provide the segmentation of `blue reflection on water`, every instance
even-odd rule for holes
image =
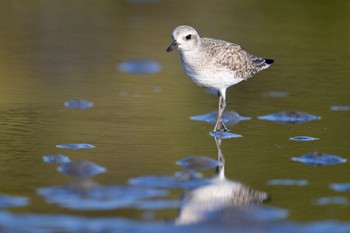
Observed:
[[[350,107],[348,106],[332,106],[331,105],[330,110],[335,111],[349,111],[350,109]]]
[[[66,163],[71,161],[68,157],[62,154],[58,154],[54,155],[44,155],[43,157],[43,161],[47,163],[51,163],[53,164],[60,163],[58,164],[62,163]]]
[[[233,111],[224,111],[223,115],[222,116],[222,120],[225,125],[231,125],[236,124],[241,121],[246,120],[251,120],[251,117],[248,117],[240,116],[237,112]],[[190,117],[191,120],[201,121],[209,123],[213,125],[215,125],[215,124],[217,120],[217,111],[216,111],[205,114],[204,114],[193,116]]]
[[[311,152],[299,157],[294,157],[293,156],[292,161],[295,161],[303,163],[311,166],[326,165],[335,165],[343,163],[345,163],[347,160],[336,155],[333,155],[320,152]]]
[[[79,160],[74,160],[69,162],[61,164],[57,169],[57,170],[68,176],[72,177],[81,178],[86,178],[94,176],[98,174],[103,173],[107,171],[107,169],[93,162],[87,160],[77,161]]]
[[[190,189],[199,187],[205,185],[210,184],[212,181],[209,179],[193,179],[185,180],[179,179],[173,176],[160,176],[150,175],[148,176],[137,177],[135,178],[129,179],[128,183],[132,185],[144,187],[168,188]]]
[[[329,186],[329,188],[334,189],[332,190],[346,192],[350,191],[350,183],[331,183]]]
[[[127,73],[136,74],[147,74],[156,73],[160,71],[161,69],[161,65],[157,62],[153,60],[149,59],[132,59],[119,63],[118,66],[119,71]]]
[[[214,137],[217,138],[224,139],[228,139],[242,137],[242,135],[231,133],[227,131],[220,131],[218,132],[210,132],[209,134]]]
[[[346,197],[334,196],[336,197],[322,197],[314,201],[314,204],[317,205],[329,205],[333,204],[338,205],[345,205],[349,202],[348,201]]]
[[[302,123],[321,119],[321,117],[313,115],[308,113],[297,111],[279,111],[281,112],[277,112],[262,116],[258,116],[258,119],[272,121],[280,123]]]
[[[8,195],[0,194],[0,208],[5,208],[20,207],[28,205],[30,202],[29,198],[25,197],[23,197]]]
[[[310,141],[319,140],[319,138],[316,138],[308,136],[297,136],[289,138],[289,140],[298,141]]]
[[[82,110],[90,108],[91,108],[95,105],[93,103],[83,99],[73,99],[75,100],[70,100],[64,103],[64,106],[69,108]]]
[[[267,185],[273,185],[290,186],[303,186],[308,185],[308,180],[301,180],[285,179],[275,179],[267,181]]]
[[[136,202],[131,206],[138,209],[147,210],[153,210],[170,209],[168,208],[174,209],[178,208],[179,204],[179,200],[159,199],[155,200],[140,200]]]
[[[79,210],[106,210],[124,208],[158,209],[163,208],[171,208],[175,205],[171,200],[167,200],[152,203],[150,200],[149,203],[146,199],[150,198],[167,196],[168,191],[163,189],[155,189],[129,186],[111,185],[104,186],[87,179],[88,180],[74,181],[65,185],[48,187],[38,189],[37,193],[45,198],[46,202],[56,204],[64,208]]]
[[[183,167],[187,169],[200,170],[207,170],[213,168],[214,168],[220,165],[218,161],[214,159],[210,158],[206,156],[190,156],[192,157],[188,157],[176,162],[176,164]]]
[[[350,223],[331,220],[302,223],[281,220],[287,213],[282,209],[267,207],[257,207],[255,208],[231,208],[218,212],[212,216],[211,220],[196,224],[179,226],[175,225],[171,222],[159,221],[149,222],[132,220],[115,217],[98,217],[94,218],[73,216],[74,215],[51,215],[29,214],[15,214],[4,211],[0,211],[0,225],[3,232],[50,233],[62,232],[79,233],[88,233],[107,232],[111,233],[122,232],[132,232],[153,233],[157,232],[178,233],[182,232],[201,233],[218,232],[222,233],[235,232],[250,232],[271,233],[311,233],[345,233],[350,232]]]
[[[78,143],[76,144],[64,144],[56,145],[57,148],[68,149],[74,150],[83,149],[90,149],[97,148],[94,145],[85,143]]]
[[[288,92],[282,91],[270,91],[266,93],[269,97],[280,98],[288,97]]]

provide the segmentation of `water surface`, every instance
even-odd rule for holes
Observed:
[[[37,190],[66,187],[70,182],[79,182],[57,171],[56,165],[43,162],[43,155],[62,154],[75,161],[90,161],[106,169],[104,173],[98,174],[91,183],[100,187],[130,187],[128,181],[140,177],[173,177],[184,169],[175,163],[191,156],[205,156],[217,160],[217,149],[214,139],[209,134],[213,126],[207,122],[190,120],[192,116],[217,111],[217,97],[194,85],[184,74],[177,52],[166,53],[166,49],[171,42],[171,30],[180,23],[194,26],[201,35],[220,38],[237,43],[254,55],[275,59],[274,65],[252,78],[229,89],[227,95],[227,109],[252,118],[230,126],[230,132],[243,136],[223,140],[221,148],[225,158],[225,174],[227,178],[269,194],[272,200],[259,206],[268,214],[268,208],[277,208],[287,213],[282,222],[261,224],[262,229],[271,230],[270,225],[282,229],[296,229],[302,232],[315,226],[321,226],[325,229],[345,229],[350,218],[348,202],[325,201],[321,198],[348,198],[348,193],[329,188],[331,184],[345,184],[350,182],[349,163],[327,166],[312,167],[290,160],[311,151],[322,151],[349,160],[349,112],[333,106],[350,106],[349,90],[350,82],[349,62],[350,56],[349,3],[345,1],[273,1],[263,2],[255,0],[240,2],[221,0],[213,6],[211,1],[109,1],[7,1],[0,3],[0,48],[0,175],[2,183],[0,193],[10,200],[26,200],[24,205],[3,208],[0,214],[0,223],[10,229],[20,222],[24,226],[21,231],[38,228],[46,232],[57,227],[44,227],[39,223],[59,215],[65,215],[57,224],[63,226],[68,223],[82,226],[91,221],[90,229],[103,229],[101,225],[109,226],[113,221],[126,228],[112,228],[116,231],[123,229],[143,229],[153,232],[178,231],[163,225],[176,220],[178,211],[176,207],[183,194],[183,189],[165,188],[166,197],[151,198],[119,208],[82,210],[63,204],[63,196],[51,202],[56,197],[41,195]],[[262,121],[256,117],[282,111],[298,111],[320,116],[319,120],[297,124]],[[142,62],[142,72],[119,71],[118,66],[126,61],[152,61],[159,69],[152,73]],[[246,220],[245,213],[230,209],[217,215],[212,221],[220,219],[224,222],[239,215]],[[307,180],[307,186],[267,185],[270,180]],[[70,100],[89,100],[89,109],[66,108],[63,104]],[[214,174],[215,168],[207,171],[193,171],[182,176],[205,180]],[[320,140],[304,142],[288,140],[298,135],[309,135]],[[84,150],[67,150],[56,145],[94,145]],[[215,229],[215,225],[210,221],[192,230]],[[103,198],[103,188],[94,194]],[[81,193],[77,194],[75,189],[72,195],[79,200]],[[115,194],[106,192],[109,198]],[[75,232],[71,227],[65,231]]]

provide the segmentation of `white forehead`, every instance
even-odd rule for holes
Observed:
[[[188,35],[189,34],[194,35],[198,35],[197,31],[192,27],[185,25],[180,25],[182,26],[178,26],[173,30],[172,35],[174,39],[184,36]]]

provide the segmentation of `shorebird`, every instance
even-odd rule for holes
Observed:
[[[197,32],[192,26],[182,25],[176,27],[172,33],[173,43],[167,48],[167,52],[170,52],[176,48],[179,50],[182,64],[184,71],[190,78],[194,82],[198,85],[214,89],[218,91],[219,99],[219,104],[217,120],[213,131],[217,132],[222,130],[227,131],[228,129],[224,124],[222,120],[222,115],[226,106],[226,92],[227,88],[251,77],[260,71],[269,67],[274,62],[272,59],[260,58],[250,54],[243,49],[240,45],[214,38],[201,38]]]

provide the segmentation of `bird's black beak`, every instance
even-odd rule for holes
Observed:
[[[173,50],[178,47],[178,44],[176,40],[174,40],[171,45],[167,48],[167,52],[171,52]]]

